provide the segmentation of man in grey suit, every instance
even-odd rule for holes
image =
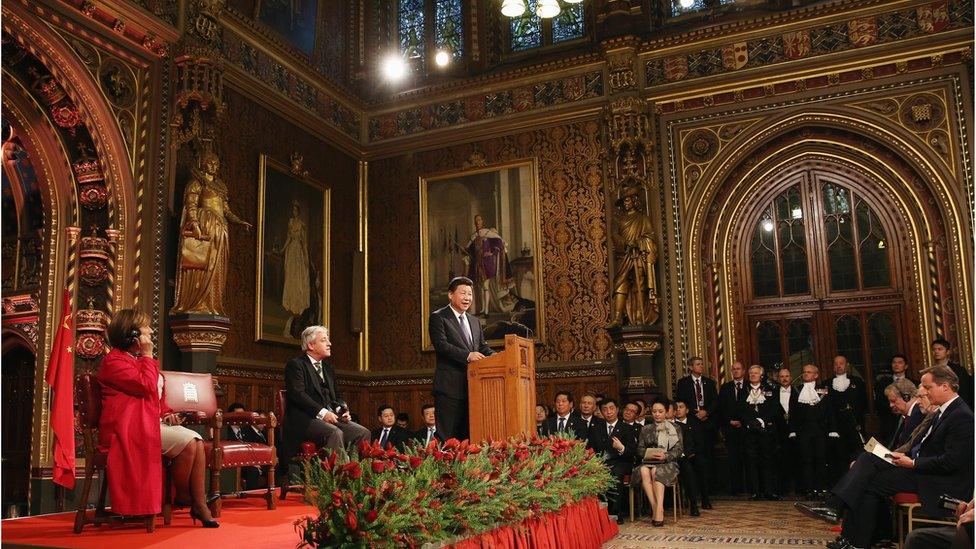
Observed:
[[[450,304],[435,311],[429,316],[429,334],[436,353],[436,366],[433,385],[437,431],[445,440],[452,438],[463,440],[469,436],[467,365],[494,353],[486,343],[479,320],[467,312],[473,300],[473,281],[465,277],[456,277],[449,283],[448,292]]]

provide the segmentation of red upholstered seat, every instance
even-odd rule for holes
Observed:
[[[921,504],[917,493],[911,493],[902,492],[898,493],[891,497],[892,501],[896,504]]]
[[[246,466],[261,466],[266,465],[273,460],[274,451],[272,447],[264,444],[234,441],[220,441],[221,468],[234,468]],[[213,447],[211,442],[205,443],[208,452],[208,463],[211,459],[212,452],[208,451]]]

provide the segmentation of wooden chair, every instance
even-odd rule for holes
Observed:
[[[674,522],[677,523],[682,513],[683,501],[679,478],[677,476],[673,483],[665,486],[666,491],[671,488],[672,497],[673,513]],[[632,523],[635,519],[635,503],[639,503],[642,508],[646,497],[642,485],[630,485],[629,494],[630,518]],[[625,484],[630,484],[630,477],[628,474],[624,479]]]
[[[954,519],[944,518],[928,517],[916,514],[921,505],[918,494],[904,492],[895,494],[891,499],[894,508],[893,517],[896,523],[897,541],[899,548],[903,547],[906,536],[912,532],[917,524],[922,524],[946,526],[953,526],[957,523]]]
[[[283,463],[284,469],[281,480],[280,499],[284,500],[290,491],[304,493],[304,486],[300,485],[292,485],[290,481],[289,468],[290,463]],[[281,426],[280,441],[284,442],[283,429],[287,404],[286,390],[279,390],[275,395],[275,412],[280,419],[279,424]],[[292,461],[300,462],[311,458],[315,456],[317,449],[316,443],[309,441],[305,441],[300,444],[299,454],[292,458]]]
[[[143,517],[121,518],[110,514],[104,510],[108,483],[107,454],[99,451],[97,445],[97,434],[101,410],[101,390],[93,374],[83,372],[77,380],[75,400],[77,405],[76,417],[82,432],[85,456],[85,476],[77,497],[77,508],[73,532],[79,535],[86,524],[98,526],[104,523],[138,521],[144,524],[147,532],[154,532],[155,516],[151,515]],[[95,473],[101,480],[96,508],[90,517],[86,510]],[[169,524],[173,507],[165,505],[164,499],[164,523]]]
[[[275,482],[274,471],[277,464],[277,457],[274,446],[274,429],[277,423],[274,413],[240,412],[224,414],[217,406],[215,381],[210,374],[203,374],[168,371],[164,373],[165,385],[166,404],[184,417],[183,425],[202,425],[209,430],[209,441],[204,442],[211,479],[210,496],[220,495],[220,473],[222,469],[238,468],[246,466],[269,466],[267,491],[259,497],[265,497],[269,511],[276,508],[274,497]],[[268,444],[220,440],[224,424],[241,426],[266,425],[268,434]],[[222,505],[222,497],[215,497],[211,504],[211,513],[215,518],[220,516]]]

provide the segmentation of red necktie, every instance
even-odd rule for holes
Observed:
[[[703,394],[700,379],[696,379],[695,382],[695,392],[696,402],[699,407],[703,406],[704,402],[703,401]]]

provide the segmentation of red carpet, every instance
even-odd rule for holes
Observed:
[[[291,494],[286,501],[277,500],[277,510],[267,510],[263,499],[253,498],[224,500],[218,529],[204,529],[198,524],[193,526],[187,510],[175,511],[171,526],[163,525],[161,516],[157,518],[155,532],[150,534],[140,525],[134,523],[123,526],[95,528],[89,525],[79,535],[72,532],[75,513],[64,513],[0,521],[0,536],[5,547],[12,543],[21,546],[70,548],[168,548],[211,549],[217,547],[232,547],[236,549],[248,549],[294,547],[299,543],[299,538],[293,524],[296,519],[315,513],[314,508],[301,502],[300,495]]]

